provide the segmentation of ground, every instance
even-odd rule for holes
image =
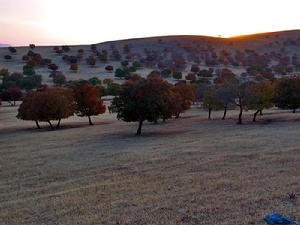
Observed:
[[[224,121],[220,120],[222,112],[213,112],[213,120],[207,121],[207,113],[195,107],[176,120],[170,120],[165,124],[145,124],[142,137],[134,137],[137,123],[127,123],[116,120],[115,115],[107,114],[92,118],[96,126],[88,126],[87,118],[73,118],[62,121],[62,129],[53,131],[47,129],[37,130],[32,122],[19,121],[15,118],[17,107],[0,107],[0,225],[47,224],[67,225],[82,224],[175,225],[180,224],[203,225],[234,225],[265,224],[262,217],[271,213],[281,213],[300,222],[300,140],[299,135],[300,115],[276,110],[267,111],[264,116],[258,118],[257,125],[251,122],[251,112],[247,112],[244,125],[236,125],[237,112],[233,111],[229,112],[229,119]]]

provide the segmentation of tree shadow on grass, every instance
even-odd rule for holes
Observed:
[[[58,129],[51,129],[48,125],[48,124],[41,123],[40,126],[42,128],[38,129],[33,122],[32,126],[20,127],[13,127],[5,128],[0,130],[0,135],[3,134],[9,134],[17,132],[28,132],[33,133],[40,132],[38,133],[47,132],[55,132],[67,130],[72,129],[81,128],[85,128],[98,126],[111,124],[114,122],[110,121],[108,122],[94,122],[94,125],[89,125],[88,122],[81,122],[65,123],[67,124],[62,123]],[[53,124],[54,128],[56,124]]]

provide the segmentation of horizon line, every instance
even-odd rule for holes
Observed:
[[[100,42],[88,44],[85,43],[81,44],[73,44],[67,45],[70,46],[87,46],[92,44],[96,44],[96,45],[100,44],[104,44],[114,42],[118,42],[134,40],[149,39],[161,38],[182,37],[196,37],[201,38],[199,37],[206,38],[220,39],[224,40],[233,39],[251,36],[280,33],[293,32],[300,31],[300,29],[293,29],[289,30],[283,30],[273,31],[261,32],[245,34],[231,36],[229,37],[225,37],[221,35],[214,36],[214,35],[208,36],[210,35],[202,35],[190,34],[184,35],[186,34],[181,34],[175,35],[177,34],[171,35],[151,36],[137,37],[121,39],[117,39]],[[12,45],[8,43],[1,43],[0,41],[0,45],[5,45],[1,47],[0,48],[13,47],[22,48],[27,47],[31,44],[35,44],[33,43],[27,43],[29,44],[27,45]],[[62,46],[67,44],[44,44],[46,45],[42,44],[40,45],[36,45],[36,47],[47,47]]]

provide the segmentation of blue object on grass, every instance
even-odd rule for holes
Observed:
[[[264,218],[264,219],[267,223],[269,225],[299,225],[297,224],[293,221],[292,220],[282,216],[283,215],[275,214],[271,214],[273,215],[269,215]]]

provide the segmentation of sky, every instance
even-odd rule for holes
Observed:
[[[166,35],[202,35],[227,37],[255,33],[296,29],[300,29],[300,0],[294,0],[83,0],[0,0],[0,43],[5,43],[17,46],[26,45],[33,43],[39,45],[82,44],[89,44],[122,39]]]

